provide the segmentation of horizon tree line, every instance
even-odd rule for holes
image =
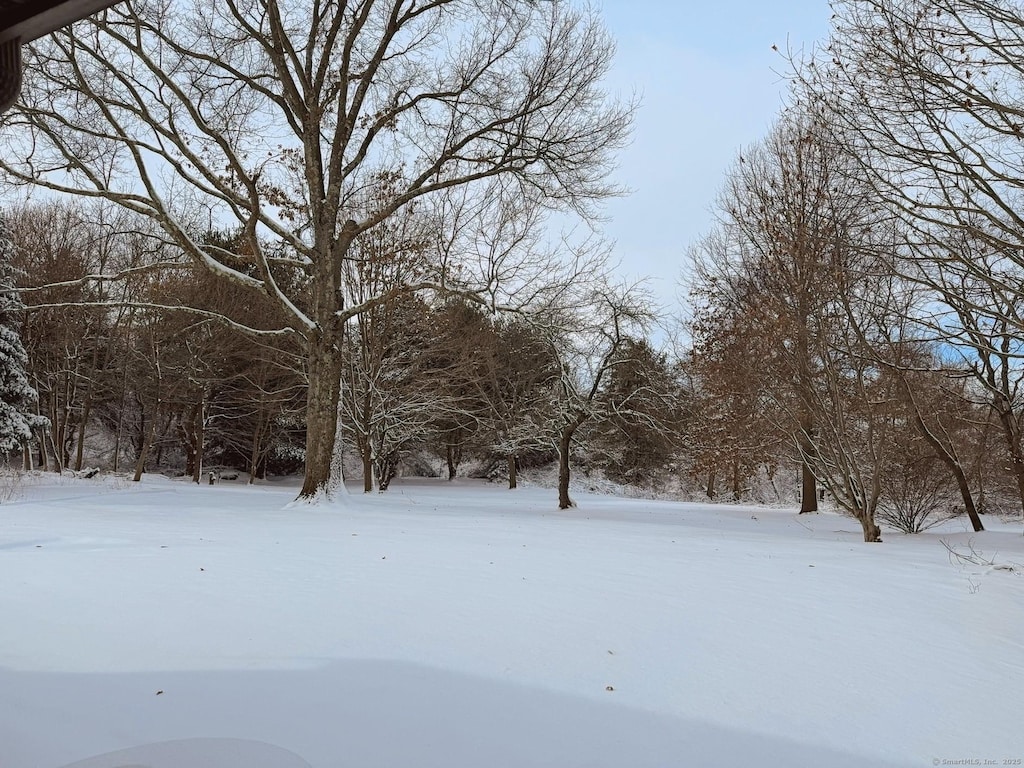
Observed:
[[[136,474],[175,455],[195,480],[211,454],[248,467],[252,476],[283,455],[305,464],[304,499],[333,494],[342,473],[340,444],[353,446],[367,490],[380,489],[428,448],[454,479],[468,457],[503,469],[512,488],[522,463],[558,459],[560,506],[568,508],[571,461],[628,481],[700,487],[707,497],[791,499],[807,514],[825,497],[861,522],[865,541],[880,540],[879,519],[905,530],[921,530],[942,510],[958,506],[980,531],[980,514],[1016,498],[1024,511],[1020,296],[1019,143],[1024,135],[1016,106],[1022,74],[1013,46],[1024,25],[1020,7],[990,0],[840,0],[829,41],[805,60],[792,60],[791,100],[766,138],[741,152],[722,185],[714,228],[689,250],[692,272],[682,354],[668,357],[649,340],[657,319],[641,286],[621,286],[609,277],[607,246],[596,236],[543,237],[552,212],[570,213],[592,231],[601,200],[618,192],[607,180],[616,149],[626,140],[634,104],[611,101],[600,87],[614,47],[595,14],[569,3],[365,0],[342,8],[322,7],[311,25],[275,2],[234,3],[187,18],[177,6],[124,5],[37,44],[27,57],[31,77],[20,106],[5,116],[0,169],[7,181],[103,201],[7,212],[4,223],[18,261],[17,294],[26,306],[21,330],[35,389],[33,433],[40,465],[81,468],[90,434],[109,436],[116,464],[131,454]],[[451,32],[445,21],[461,12],[468,23]],[[80,119],[63,118],[72,99]]]

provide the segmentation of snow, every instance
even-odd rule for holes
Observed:
[[[387,767],[448,768],[739,766],[913,766],[1024,759],[1019,710],[1024,668],[1024,542],[1020,525],[985,519],[991,530],[974,535],[958,520],[916,537],[887,532],[884,544],[862,544],[857,522],[831,514],[798,517],[792,510],[647,501],[579,494],[579,509],[558,512],[551,490],[441,481],[397,482],[386,495],[349,495],[340,506],[287,506],[295,486],[200,485],[148,476],[143,483],[35,477],[23,482],[20,499],[0,506],[0,763],[3,768],[115,768],[122,765],[294,768]],[[951,558],[942,541],[964,553],[982,553],[977,564]]]

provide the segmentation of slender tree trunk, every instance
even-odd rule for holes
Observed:
[[[136,460],[133,482],[139,482],[144,472],[146,462],[156,435],[157,419],[155,415],[150,421],[150,426],[145,435]]]
[[[248,484],[251,485],[255,482],[259,464],[259,446],[258,441],[254,440],[250,457],[249,467],[250,465]]]
[[[53,412],[54,417],[51,417],[51,428],[48,433],[47,437],[50,445],[54,460],[55,469],[59,474],[63,465],[60,446],[63,441],[64,431],[64,427],[59,418],[54,418],[59,411],[55,408]]]
[[[1021,436],[1016,423],[1014,409],[1009,397],[1003,392],[999,390],[996,394],[993,408],[998,416],[1010,458],[1012,470],[1018,491],[1019,501],[1024,514],[1024,459],[1021,448]]]
[[[62,412],[58,427],[55,431],[53,437],[55,454],[58,458],[60,469],[57,471],[62,471],[71,465],[71,450],[75,437],[75,429],[72,423],[72,414],[77,397],[80,362],[76,356],[65,350],[65,357],[66,369],[64,377],[64,398]],[[74,359],[74,366],[70,364]]]
[[[193,481],[198,484],[201,482],[205,435],[205,391],[200,391],[199,398],[199,402],[195,404],[193,416],[192,435],[194,442],[194,456]]]
[[[249,466],[249,477],[248,484],[254,484],[259,469],[263,443],[264,419],[265,412],[261,405],[256,427],[253,433],[251,447]]]
[[[715,468],[711,468],[708,472],[706,494],[709,499],[715,499],[716,495],[716,472]]]
[[[335,438],[331,464],[329,490],[331,495],[348,495],[348,489],[346,483],[345,460],[345,431],[344,418],[345,410],[343,401],[344,393],[340,386],[339,378],[339,398],[336,408]]]
[[[54,459],[54,471],[58,474],[62,474],[65,466],[65,464],[62,460],[62,452],[56,443],[52,431],[47,433],[47,437],[49,438]]]
[[[733,500],[737,502],[741,501],[742,496],[741,479],[741,466],[739,458],[735,456],[733,463],[732,492],[733,496]]]
[[[378,491],[382,493],[386,492],[397,473],[397,466],[398,456],[393,454],[379,456],[377,462],[377,477]]]
[[[815,425],[812,409],[813,395],[813,375],[811,371],[809,331],[807,327],[809,312],[800,310],[800,323],[797,342],[799,358],[798,363],[799,409],[799,433],[798,440],[801,457],[801,499],[800,514],[818,511],[817,483],[809,463],[809,457],[813,455],[814,447],[812,437]]]
[[[356,437],[357,448],[362,463],[363,485],[363,493],[372,493],[375,485],[372,451],[371,433],[373,416],[372,403],[369,390],[366,391],[360,405],[360,422]]]
[[[38,458],[37,465],[42,471],[47,471],[47,461],[45,441],[45,427],[37,427],[34,431],[38,445]],[[35,375],[34,388],[38,395],[35,402],[35,410],[37,416],[42,416],[42,405],[41,405],[43,390],[38,376]]]
[[[800,514],[816,512],[818,510],[817,487],[816,479],[807,461],[805,459],[801,465],[801,503]]]
[[[873,512],[864,512],[858,515],[858,519],[862,526],[863,538],[866,543],[878,543],[882,541],[880,528],[875,524]]]
[[[46,440],[47,430],[44,428],[40,428],[37,435],[38,451],[38,465],[40,470],[44,471],[48,471],[49,468],[48,453],[46,445]]]
[[[122,368],[120,382],[119,404],[117,410],[117,420],[115,434],[113,461],[113,471],[118,472],[120,463],[124,429],[124,418],[126,410],[126,404],[128,389],[128,383],[130,367],[127,361],[129,357],[127,350],[121,350],[121,354],[117,355],[122,361]],[[134,312],[130,310],[128,316],[128,320],[126,324],[125,337],[131,338],[134,327]]]
[[[981,434],[976,448],[973,452],[976,458],[973,464],[972,474],[977,478],[978,488],[978,496],[977,509],[979,514],[985,514],[987,506],[986,495],[987,470],[989,465],[988,459],[989,455],[989,434],[992,427],[992,422],[991,418],[986,418],[983,425]]]
[[[979,532],[985,530],[974,501],[968,480],[962,468],[957,461],[948,466],[953,473],[956,480],[961,496],[965,506],[965,510],[971,522],[974,531]]]
[[[814,421],[806,408],[801,417],[801,427],[798,439],[801,458],[801,499],[800,514],[811,513],[818,511],[817,486],[816,478],[810,465],[809,458],[815,450],[810,436],[813,422]]]
[[[126,399],[128,372],[129,368],[125,363],[121,383],[120,401],[118,411],[115,435],[113,459],[113,465],[112,469],[116,473],[119,468],[124,427],[124,416],[126,409]]]
[[[160,436],[161,440],[155,441],[157,446],[156,451],[155,462],[156,468],[163,467],[163,453],[165,449],[165,439],[168,434],[174,417],[172,413],[168,413],[165,425],[156,433]]]
[[[558,487],[559,509],[567,509],[576,506],[569,494],[570,472],[570,454],[572,437],[576,429],[575,425],[568,425],[562,429],[559,439],[559,470]]]
[[[82,411],[81,422],[79,426],[74,467],[76,471],[81,471],[83,466],[84,458],[84,447],[86,435],[86,427],[91,414],[91,408],[92,400],[91,387],[86,393]]]
[[[955,479],[968,516],[975,532],[983,531],[984,527],[974,501],[968,480],[960,462],[932,432],[925,423],[916,402],[912,401],[916,423],[919,431],[939,458],[947,467],[953,475]]]
[[[88,422],[90,417],[95,385],[95,379],[98,374],[99,352],[99,344],[94,342],[91,365],[90,374],[87,380],[86,389],[83,402],[81,419],[78,434],[74,467],[76,472],[82,470],[84,458],[84,446]]]
[[[452,481],[455,479],[457,472],[457,465],[455,459],[455,446],[449,442],[446,447],[446,456],[448,472],[448,481]]]
[[[363,481],[363,489],[364,493],[371,493],[374,489],[374,479],[372,455],[372,447],[368,438],[366,438],[360,448],[360,454],[362,463]]]
[[[186,417],[179,419],[176,430],[185,449],[185,474],[191,478],[196,483],[200,483],[199,474],[197,468],[196,441],[194,431],[195,421],[194,404],[188,408]]]
[[[507,458],[508,470],[508,475],[509,489],[517,489],[517,456],[512,452]]]

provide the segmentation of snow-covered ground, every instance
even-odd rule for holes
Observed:
[[[550,490],[427,481],[397,484],[386,495],[351,496],[343,507],[287,507],[295,487],[200,486],[148,476],[144,483],[47,479],[24,483],[18,500],[0,505],[0,767],[55,768],[105,752],[182,739],[197,740],[126,752],[102,766],[261,768],[448,768],[744,766],[928,766],[971,760],[1002,766],[1024,761],[1024,541],[1020,526],[985,520],[992,530],[973,535],[958,521],[918,537],[889,533],[882,545],[863,545],[856,522],[828,514],[798,517],[791,510],[683,504],[580,495],[578,509],[559,513]],[[995,565],[952,562],[942,540],[968,555],[971,546]]]

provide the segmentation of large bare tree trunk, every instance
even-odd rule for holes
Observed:
[[[310,500],[328,492],[330,479],[338,416],[337,405],[340,392],[341,356],[330,338],[326,338],[322,335],[313,342],[309,357],[309,379],[306,420],[307,425],[305,475],[299,498]]]
[[[517,458],[515,454],[509,454],[507,459],[508,465],[508,475],[509,489],[517,489]]]

